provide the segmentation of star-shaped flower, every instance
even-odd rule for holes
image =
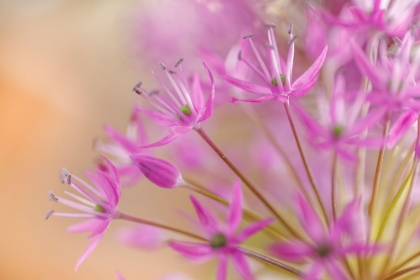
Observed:
[[[199,221],[198,225],[204,232],[209,243],[201,243],[173,241],[170,243],[170,247],[191,260],[203,261],[212,258],[218,258],[219,262],[217,272],[217,280],[225,280],[227,276],[227,268],[228,258],[232,256],[234,266],[244,279],[254,279],[244,254],[239,247],[246,239],[255,234],[272,222],[272,218],[253,223],[241,231],[236,233],[242,219],[242,194],[241,187],[239,182],[235,182],[226,225],[220,224],[215,217],[191,195],[191,200],[196,211]]]

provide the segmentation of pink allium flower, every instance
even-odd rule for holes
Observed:
[[[162,234],[161,230],[155,227],[144,225],[136,225],[138,226],[124,228],[120,229],[117,233],[117,240],[121,243],[125,245],[130,246],[141,249],[149,250],[153,250],[158,248],[161,243],[162,239]]]
[[[355,56],[355,60],[361,72],[368,77],[372,84],[373,89],[369,96],[369,100],[376,104],[386,107],[391,110],[399,110],[404,107],[415,109],[420,109],[420,102],[417,100],[420,95],[420,87],[417,83],[416,78],[418,75],[419,59],[420,53],[416,53],[412,64],[410,58],[414,41],[412,35],[408,32],[404,37],[403,42],[396,42],[399,44],[397,52],[393,57],[389,55],[386,43],[383,40],[379,46],[379,62],[374,64],[370,61],[362,49],[355,43],[351,41]]]
[[[292,77],[294,54],[294,42],[297,37],[293,35],[292,25],[291,24],[288,31],[290,36],[288,57],[286,63],[279,55],[273,29],[276,27],[272,24],[268,24],[268,45],[266,48],[268,55],[268,68],[265,64],[252,39],[252,35],[245,36],[244,39],[248,39],[259,65],[260,69],[251,63],[247,58],[243,57],[241,51],[237,58],[245,63],[265,82],[264,86],[253,83],[230,76],[225,77],[226,81],[248,92],[262,95],[262,97],[250,99],[240,100],[233,97],[233,101],[257,102],[261,102],[272,99],[284,102],[288,101],[291,96],[298,97],[302,96],[310,91],[314,86],[317,81],[318,74],[324,61],[328,49],[326,45],[322,52],[306,72],[292,83]]]
[[[144,175],[148,179],[153,183],[158,186],[164,188],[174,188],[182,184],[184,181],[179,170],[175,166],[168,162],[154,157],[141,155],[133,155],[131,158],[134,163]]]
[[[351,94],[345,91],[345,83],[343,77],[339,76],[336,80],[334,92],[330,103],[323,97],[320,103],[321,124],[315,120],[299,105],[295,103],[295,107],[306,128],[306,132],[311,141],[308,141],[317,148],[324,149],[333,149],[342,158],[353,161],[357,159],[355,152],[353,152],[348,148],[357,147],[379,148],[385,141],[380,137],[374,138],[372,137],[368,138],[362,137],[362,132],[376,124],[384,117],[385,110],[381,109],[377,109],[370,112],[363,118],[359,117],[365,101],[365,96],[361,91]],[[350,98],[356,99],[352,102]],[[328,108],[325,104],[329,104]]]
[[[214,80],[211,72],[205,64],[203,63],[211,82],[212,88],[211,92],[206,101],[200,83],[199,75],[196,72],[193,76],[192,84],[190,85],[185,74],[182,64],[183,59],[180,59],[175,66],[176,71],[170,70],[162,63],[158,63],[165,73],[172,87],[170,88],[163,84],[158,76],[155,76],[157,80],[167,95],[162,95],[157,91],[148,91],[142,87],[141,82],[136,85],[133,90],[142,97],[156,109],[154,110],[139,108],[138,111],[148,116],[159,125],[167,127],[171,127],[171,134],[156,142],[144,147],[154,147],[168,144],[180,135],[184,134],[195,128],[199,127],[201,122],[206,120],[211,116],[213,109],[213,101],[215,93],[214,84]]]
[[[170,242],[170,247],[191,260],[202,261],[212,258],[218,258],[219,262],[217,272],[217,280],[225,280],[227,276],[227,270],[228,258],[232,257],[234,265],[240,274],[244,279],[254,279],[244,254],[238,246],[248,238],[261,230],[273,221],[268,219],[257,222],[250,225],[238,233],[236,233],[242,219],[242,194],[241,187],[239,182],[235,182],[226,225],[221,225],[213,215],[205,208],[191,195],[191,199],[199,219],[199,225],[204,232],[209,243],[202,243],[174,241]]]
[[[341,215],[327,231],[325,229],[316,212],[308,202],[298,194],[297,199],[297,214],[300,220],[302,226],[313,242],[309,244],[299,240],[292,242],[280,242],[272,245],[270,249],[273,255],[285,260],[296,263],[302,263],[312,258],[313,262],[307,272],[304,279],[311,280],[321,279],[322,271],[327,271],[334,280],[345,280],[348,278],[343,271],[339,260],[349,254],[362,253],[370,253],[378,250],[379,246],[369,245],[364,241],[360,241],[356,240],[358,235],[353,229],[358,228],[360,222],[356,219],[359,206],[359,200],[355,200],[346,206]]]
[[[70,232],[91,232],[87,239],[93,238],[93,240],[85,252],[78,261],[75,268],[76,271],[82,263],[92,252],[100,241],[111,222],[118,214],[117,206],[121,195],[121,188],[117,169],[112,164],[110,161],[104,158],[108,165],[109,172],[105,173],[97,168],[95,174],[91,173],[86,173],[93,184],[93,187],[81,179],[70,173],[64,168],[61,173],[61,181],[72,187],[79,195],[64,191],[67,195],[75,200],[71,200],[56,196],[50,191],[49,194],[51,201],[62,204],[84,213],[59,213],[52,210],[47,213],[46,218],[47,220],[51,215],[74,218],[87,218],[88,220],[70,226],[67,230]]]
[[[127,129],[126,134],[124,135],[108,125],[104,125],[104,129],[108,136],[111,142],[98,140],[94,141],[94,148],[99,151],[113,156],[112,160],[119,174],[122,187],[130,187],[137,183],[141,176],[141,172],[132,162],[130,157],[132,154],[147,153],[140,148],[147,143],[147,137],[143,123],[137,110],[138,106],[135,104]],[[106,165],[100,166],[105,172]]]
[[[403,36],[407,31],[419,2],[418,0],[405,0],[393,1],[371,0],[353,0],[354,5],[343,8],[349,10],[353,18],[347,19],[336,18],[324,11],[322,12],[329,23],[336,24],[344,27],[359,28],[373,28],[386,33],[390,36]]]

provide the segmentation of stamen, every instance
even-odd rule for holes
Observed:
[[[287,43],[290,45],[295,42],[295,41],[298,37],[299,36],[295,36]]]
[[[293,25],[294,24],[290,23],[288,29],[288,34],[292,34],[293,32]]]
[[[242,38],[244,39],[248,39],[253,37],[253,36],[252,32],[251,34],[246,35]]]
[[[60,179],[62,183],[66,183],[67,185],[71,185],[71,176],[69,172],[66,170],[68,169],[62,168],[60,175]]]
[[[276,25],[272,23],[268,23],[270,24],[265,24],[266,27],[271,28],[276,28]]]
[[[149,92],[149,96],[159,95],[157,94],[159,94],[159,90],[153,90]]]
[[[272,50],[274,50],[274,46],[270,44],[266,44],[266,47]]]
[[[239,51],[237,57],[237,58],[240,62],[242,59],[242,51]]]
[[[176,74],[176,71],[171,70],[167,71],[171,74]]]
[[[48,220],[50,216],[54,213],[54,210],[51,210],[47,212],[45,216],[45,220]]]
[[[182,58],[180,58],[175,65],[175,69],[176,68],[185,60]]]
[[[51,190],[48,192],[50,200],[54,202],[58,202],[58,198],[53,194]]]
[[[139,95],[143,94],[142,93],[142,92],[140,89],[141,85],[142,87],[142,82],[141,81],[139,82],[134,86],[133,91]]]
[[[166,65],[161,62],[158,63],[159,67],[163,70],[166,70],[167,66],[166,68]]]
[[[402,43],[401,39],[397,38],[399,37],[394,36],[393,39],[397,46],[400,47],[401,47]]]

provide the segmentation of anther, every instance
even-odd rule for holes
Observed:
[[[179,66],[184,60],[183,58],[180,58],[175,65],[175,68]]]
[[[69,185],[71,184],[71,176],[69,172],[66,170],[68,169],[62,168],[60,175],[60,179],[62,183],[65,183]]]
[[[274,50],[274,46],[270,44],[266,44],[266,47],[270,49]]]
[[[54,213],[54,210],[51,210],[47,212],[45,216],[45,220],[48,220],[50,216]]]
[[[58,198],[53,194],[51,190],[48,192],[50,200],[54,202],[58,202]]]
[[[251,34],[246,35],[242,38],[244,39],[248,39],[253,37],[253,36],[252,32]]]
[[[293,25],[294,24],[290,23],[288,29],[288,34],[292,34],[293,32]]]
[[[166,70],[167,66],[166,68],[166,65],[161,62],[158,63],[159,67],[163,70]]]
[[[151,96],[159,94],[159,90],[152,90],[151,92],[150,90],[149,96]]]
[[[167,71],[171,74],[176,74],[176,71],[170,70]]]
[[[142,93],[142,92],[140,89],[141,85],[142,87],[142,82],[141,81],[139,82],[134,86],[132,90],[139,95],[143,94]]]
[[[270,24],[265,24],[266,27],[271,28],[276,28],[276,25],[272,23],[268,23]]]
[[[242,51],[239,51],[237,57],[237,58],[240,62],[242,59]]]

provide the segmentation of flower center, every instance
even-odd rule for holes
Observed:
[[[220,233],[215,233],[213,237],[210,242],[211,247],[214,249],[222,248],[227,244],[227,240],[224,234]]]
[[[286,78],[285,74],[280,74],[280,77],[283,87],[286,82]],[[278,82],[276,77],[273,77],[271,80],[271,84],[275,86],[278,86]]]
[[[189,116],[190,116],[192,112],[191,113],[191,109],[188,104],[185,105],[180,108],[180,110],[184,115]]]
[[[332,130],[332,132],[334,136],[334,137],[339,138],[341,135],[342,137],[342,135],[344,131],[344,127],[341,125],[335,125]]]
[[[318,256],[322,258],[326,257],[331,253],[332,249],[329,245],[325,244],[321,244],[317,249],[316,252]]]
[[[94,208],[95,211],[99,212],[103,212],[104,210],[104,209],[101,205],[97,204],[96,204]]]

